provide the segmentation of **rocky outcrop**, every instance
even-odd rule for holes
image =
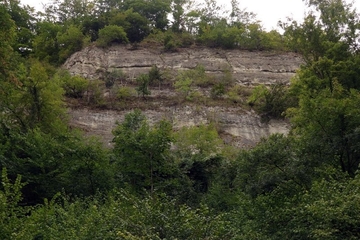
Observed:
[[[262,137],[266,137],[273,133],[281,133],[286,134],[289,129],[289,125],[286,121],[272,120],[268,122],[262,122],[259,116],[252,111],[245,111],[235,108],[207,107],[181,106],[183,107],[172,107],[160,108],[157,110],[146,110],[143,112],[147,117],[151,124],[162,119],[168,120],[172,122],[175,130],[185,126],[196,126],[200,124],[207,124],[211,123],[215,124],[221,136],[226,143],[242,148],[250,147],[259,142]],[[130,111],[119,111],[103,110],[103,111],[87,109],[70,109],[71,122],[74,126],[79,127],[90,135],[100,136],[106,145],[110,146],[113,136],[112,131],[116,126],[116,122],[122,122],[125,114]]]
[[[200,63],[208,73],[219,74],[226,69],[231,71],[234,79],[241,85],[272,84],[275,82],[288,82],[302,62],[300,56],[294,53],[278,53],[262,51],[254,52],[239,50],[228,50],[204,48],[191,48],[181,49],[177,52],[164,52],[160,49],[143,49],[131,50],[130,46],[118,45],[105,49],[92,46],[74,54],[68,59],[64,65],[72,74],[81,75],[88,78],[93,79],[99,78],[103,72],[110,72],[116,69],[120,69],[129,76],[133,78],[142,73],[147,73],[153,65],[157,65],[159,68],[177,71],[195,68]]]
[[[76,53],[67,60],[64,66],[71,74],[83,76],[90,79],[99,79],[104,72],[110,72],[114,70],[122,70],[131,79],[142,73],[147,73],[154,64],[159,68],[174,71],[191,69],[200,64],[204,67],[207,73],[214,74],[221,74],[226,70],[230,71],[237,84],[243,85],[272,84],[276,82],[289,82],[302,62],[300,56],[294,53],[254,52],[235,50],[228,50],[200,48],[181,49],[177,52],[168,53],[158,49],[138,49],[134,50],[126,46],[120,45],[104,49],[91,46],[81,51]],[[151,103],[157,109],[151,108],[145,109],[144,113],[152,123],[164,118],[171,121],[175,129],[185,126],[195,126],[200,124],[215,123],[224,141],[231,144],[242,148],[252,146],[259,141],[262,137],[266,137],[273,133],[282,133],[286,134],[289,130],[289,124],[284,121],[272,120],[268,122],[262,122],[260,117],[254,111],[245,110],[240,107],[219,106],[211,107],[187,104],[173,105],[169,106],[160,102],[165,96],[173,97],[177,94],[170,88],[156,93],[158,99]],[[111,131],[116,126],[116,122],[121,122],[129,109],[125,110],[99,110],[83,108],[74,108],[69,110],[72,125],[84,129],[88,134],[100,136],[107,145],[111,145],[112,135]]]

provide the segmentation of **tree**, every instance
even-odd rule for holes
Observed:
[[[50,4],[45,5],[45,13],[48,15],[47,20],[54,22],[62,23],[64,25],[74,25],[79,26],[83,21],[83,20],[89,16],[93,16],[95,9],[96,9],[95,4],[98,1],[80,0],[55,0]]]
[[[273,191],[279,187],[288,186],[296,186],[297,189],[306,189],[310,187],[313,178],[315,178],[315,169],[316,163],[312,163],[307,159],[301,157],[295,145],[299,144],[290,137],[286,137],[280,134],[274,134],[267,139],[263,139],[256,147],[248,151],[242,151],[238,157],[237,162],[237,176],[234,182],[235,186],[240,187],[245,192],[249,194],[253,197]],[[288,192],[289,196],[297,192]]]
[[[148,190],[152,194],[157,190],[161,188],[166,188],[171,182],[173,168],[171,159],[167,153],[170,149],[172,125],[166,121],[160,121],[151,128],[145,117],[138,109],[125,116],[124,122],[116,127],[113,132],[114,136],[114,153],[116,157],[117,168],[122,177],[118,180],[129,184],[135,191],[140,192],[144,189]]]
[[[15,111],[22,111],[23,121],[27,128],[32,129],[38,127],[47,132],[56,132],[64,130],[65,124],[65,110],[64,103],[62,98],[63,94],[63,90],[60,85],[61,83],[54,80],[49,77],[43,64],[36,61],[30,66],[29,73],[24,76],[23,82],[23,90],[19,96],[19,108]]]
[[[18,51],[24,55],[28,55],[32,48],[32,43],[34,36],[35,24],[37,20],[34,15],[34,9],[29,6],[21,6],[20,1],[16,0],[9,0],[6,5],[7,11],[16,25],[16,39],[13,44],[13,48]]]
[[[174,154],[181,170],[189,181],[189,187],[184,184],[184,188],[187,189],[183,194],[182,198],[188,198],[182,200],[189,204],[196,205],[200,201],[203,194],[207,193],[212,186],[214,180],[220,168],[222,160],[223,143],[213,125],[201,125],[200,126],[184,127],[174,134]]]
[[[64,90],[67,97],[77,98],[81,98],[85,95],[84,94],[88,88],[89,84],[89,81],[84,78],[80,76],[71,76],[69,72],[65,71],[58,71],[55,75],[54,77],[55,81],[59,81]]]
[[[148,74],[149,78],[149,84],[155,84],[153,83],[158,82],[159,86],[159,90],[161,84],[164,80],[159,68],[155,65],[153,65],[150,70]]]
[[[355,66],[359,60],[359,56],[356,50],[356,43],[358,35],[355,29],[359,22],[355,12],[350,6],[339,0],[329,1],[309,1],[310,6],[314,6],[319,12],[319,19],[314,14],[310,14],[300,26],[294,23],[286,28],[287,33],[298,45],[299,51],[303,54],[306,64],[302,66],[290,89],[299,100],[299,106],[288,112],[294,125],[293,134],[304,140],[304,154],[313,157],[314,161],[320,161],[325,165],[335,166],[353,177],[358,168],[359,158],[356,149],[359,143],[358,127],[359,123],[358,114],[355,106],[359,100],[359,86],[358,70]]]
[[[190,2],[188,1],[190,0],[173,0],[172,5],[172,10],[173,22],[171,27],[173,32],[181,32],[185,30],[184,22],[185,12],[184,5]]]
[[[89,40],[89,38],[86,38],[78,27],[72,25],[68,27],[64,33],[58,33],[57,36],[58,41],[60,50],[59,51],[59,62],[62,63],[69,57],[74,53],[81,50]]]
[[[350,53],[357,50],[357,39],[359,35],[356,29],[359,24],[359,20],[356,13],[351,4],[347,4],[342,0],[329,0],[323,1],[313,0],[308,2],[308,6],[313,7],[317,10],[319,17],[317,17],[315,13],[310,12],[302,24],[298,25],[299,24],[295,21],[289,24],[283,23],[282,25],[285,31],[284,35],[286,36],[292,47],[303,55],[306,63],[310,65],[314,61],[318,61],[321,57],[328,56],[328,54],[332,52],[331,49],[335,47],[342,51],[337,55],[332,56],[338,58],[348,57]]]
[[[152,28],[156,28],[162,30],[166,30],[168,26],[168,19],[167,17],[171,10],[170,6],[171,2],[170,0],[126,0],[128,1],[124,1],[124,6],[125,10],[131,9],[131,8],[142,16],[144,16],[148,19],[150,23]]]
[[[360,156],[356,150],[360,143],[360,134],[358,130],[360,123],[359,112],[357,106],[360,100],[360,94],[358,90],[352,89],[348,93],[338,82],[333,82],[333,91],[328,88],[317,92],[317,96],[313,97],[309,94],[304,94],[300,96],[299,107],[289,111],[293,125],[294,123],[293,133],[297,135],[304,142],[307,149],[304,154],[313,156],[314,161],[321,161],[325,166],[330,165],[348,173],[349,175],[354,176],[360,162]]]
[[[138,95],[142,95],[143,98],[146,98],[144,97],[151,94],[151,93],[149,89],[149,83],[150,79],[148,74],[142,74],[136,78],[136,81],[138,85],[136,89],[138,93]]]
[[[130,9],[124,12],[114,11],[114,15],[110,20],[110,24],[119,26],[123,27],[125,31],[130,42],[139,42],[149,35],[150,32],[149,21],[146,17],[137,12],[134,12],[133,9]]]
[[[97,41],[98,46],[105,47],[105,46],[109,46],[113,43],[128,43],[129,41],[127,37],[126,33],[123,28],[115,25],[109,25],[107,26],[106,26],[102,29],[99,30],[99,38]]]
[[[37,24],[36,28],[37,34],[35,38],[34,37],[33,48],[34,56],[42,61],[46,61],[50,63],[55,65],[60,64],[59,59],[59,54],[60,48],[59,43],[57,38],[57,34],[62,31],[63,27],[59,24],[53,23],[46,21],[42,21]]]
[[[15,80],[11,75],[12,67],[11,61],[13,54],[12,44],[16,37],[15,32],[15,25],[13,21],[7,11],[7,10],[3,4],[0,4],[0,18],[2,25],[2,30],[0,33],[0,65],[1,63],[0,70],[0,77],[1,85],[8,81]],[[2,92],[0,95],[3,96],[5,92]],[[1,91],[5,90],[1,88]]]

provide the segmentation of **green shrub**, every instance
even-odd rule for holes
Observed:
[[[258,85],[252,90],[252,94],[251,95],[248,99],[247,101],[250,106],[252,106],[256,103],[262,103],[264,100],[265,96],[268,92],[268,90],[265,85]]]
[[[287,86],[282,83],[278,83],[273,85],[269,88],[267,88],[263,85],[259,85],[254,89],[252,94],[248,100],[248,104],[255,107],[255,108],[265,119],[270,118],[280,118],[284,117],[283,114],[293,103],[291,96],[289,96]]]
[[[223,67],[223,74],[221,78],[221,82],[226,86],[229,87],[234,85],[235,84],[235,80],[232,75],[232,70],[230,66],[227,65]]]
[[[193,69],[185,71],[180,72],[177,77],[177,81],[178,80],[189,78],[192,80],[193,85],[201,87],[207,87],[214,84],[215,83],[215,79],[214,77],[207,74],[206,75],[205,69],[203,65],[199,64]]]
[[[60,82],[63,89],[64,89],[65,93],[66,96],[72,98],[82,98],[87,89],[89,82],[88,80],[80,76],[71,76],[70,73],[64,70],[61,70],[56,73],[54,77],[54,81],[58,81]]]
[[[73,76],[68,80],[70,81],[65,82],[63,86],[66,93],[65,94],[69,97],[78,98],[82,98],[86,90],[89,83],[89,81],[80,76]]]
[[[166,33],[157,29],[154,29],[151,34],[150,34],[140,43],[147,45],[154,45],[163,46],[164,44],[165,35]]]
[[[229,91],[227,93],[228,98],[233,102],[236,103],[242,103],[244,98],[245,98],[250,94],[249,90],[248,90],[244,87],[240,85],[236,85],[229,89]]]
[[[99,30],[99,37],[97,41],[97,46],[102,47],[110,46],[113,43],[128,43],[129,41],[127,37],[126,33],[123,28],[115,25],[107,25],[109,26],[105,26],[103,29]]]
[[[175,49],[179,46],[178,45],[173,35],[174,34],[167,34],[164,39],[164,47],[166,51],[172,51],[177,50]]]
[[[142,74],[136,78],[136,81],[138,85],[136,89],[138,93],[138,95],[142,95],[143,98],[146,98],[144,97],[151,94],[151,93],[149,89],[149,75],[147,74]]]
[[[188,77],[182,77],[178,79],[177,79],[174,85],[175,88],[177,92],[181,94],[181,97],[186,100],[192,91],[191,84],[192,86],[193,81]]]
[[[152,83],[158,82],[159,84],[163,81],[163,77],[162,76],[159,68],[155,65],[153,65],[148,74],[149,78],[149,84],[154,84]]]
[[[223,96],[225,93],[225,85],[222,83],[218,83],[214,85],[211,90],[210,94],[211,98],[215,99],[216,98]]]
[[[119,88],[117,92],[116,97],[121,100],[126,100],[130,98],[135,94],[135,90],[133,88],[125,86],[123,86]]]
[[[97,107],[101,107],[104,106],[105,102],[102,91],[101,86],[103,86],[103,83],[100,81],[91,81],[88,86],[87,91],[87,100],[88,104],[91,104]]]
[[[105,86],[108,88],[112,88],[115,83],[115,81],[122,81],[126,80],[127,77],[125,73],[120,69],[121,70],[114,70],[110,72],[106,72],[105,77]]]
[[[90,42],[90,38],[85,36],[78,27],[72,25],[63,33],[58,33],[57,35],[57,39],[59,43],[60,47],[59,56],[59,62],[63,62],[74,53],[81,50],[86,44]]]
[[[188,94],[187,100],[198,103],[202,103],[205,104],[206,102],[206,96],[201,92],[197,90],[192,91],[189,95]]]

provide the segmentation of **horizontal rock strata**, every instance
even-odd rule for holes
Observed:
[[[95,79],[100,77],[103,72],[109,72],[120,69],[130,77],[134,78],[142,73],[147,73],[153,65],[157,65],[160,69],[179,70],[193,69],[198,65],[203,65],[207,73],[221,73],[227,69],[231,71],[234,79],[240,84],[245,85],[268,84],[272,84],[276,82],[288,82],[302,63],[301,57],[294,53],[275,53],[263,51],[258,52],[254,52],[239,50],[227,50],[204,48],[191,48],[181,49],[177,52],[164,52],[159,49],[145,49],[129,50],[129,47],[118,45],[105,49],[91,46],[71,56],[63,66],[73,74],[80,75],[90,79]]]
[[[67,60],[64,66],[71,74],[83,76],[90,79],[96,79],[101,78],[101,74],[115,70],[122,70],[131,80],[142,73],[148,73],[152,66],[156,65],[161,69],[165,69],[175,72],[181,70],[193,69],[200,64],[204,67],[207,73],[214,74],[221,74],[226,70],[230,71],[237,84],[249,86],[260,84],[270,85],[279,82],[288,83],[295,74],[302,62],[301,57],[294,53],[253,52],[238,50],[228,50],[201,48],[193,48],[181,49],[177,52],[164,52],[160,49],[141,49],[131,50],[129,46],[119,45],[104,49],[91,46],[74,54]],[[266,137],[273,133],[282,133],[286,134],[289,130],[289,124],[284,121],[272,120],[264,124],[256,113],[239,108],[194,106],[167,106],[159,102],[156,110],[144,109],[144,114],[149,118],[150,122],[155,122],[164,118],[171,121],[175,129],[185,126],[195,126],[200,124],[215,123],[221,135],[225,142],[243,148],[251,146],[259,142],[262,137]],[[100,136],[107,145],[111,145],[112,135],[111,131],[116,126],[116,122],[121,122],[128,111],[81,109],[69,109],[72,125],[84,129],[88,134]],[[157,92],[152,90],[152,95],[158,95],[164,97],[174,97],[176,94],[172,88],[166,89]]]

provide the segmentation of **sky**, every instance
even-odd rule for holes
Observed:
[[[239,0],[240,4],[240,9],[246,9],[246,11],[255,13],[257,15],[257,19],[260,20],[265,29],[269,31],[273,29],[277,29],[277,24],[279,20],[285,21],[287,17],[291,17],[295,20],[301,22],[304,16],[306,10],[305,3],[301,0]],[[35,7],[37,10],[41,10],[41,3],[48,3],[52,0],[21,0],[22,3]],[[217,0],[218,4],[221,5],[229,6],[230,0]],[[354,0],[354,5],[360,13],[360,0]],[[347,2],[351,2],[351,0],[347,0]]]

